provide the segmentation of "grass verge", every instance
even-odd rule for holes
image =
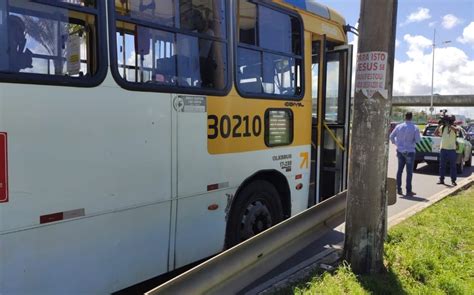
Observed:
[[[376,275],[363,275],[357,276],[352,273],[349,266],[344,263],[331,273],[315,274],[311,281],[306,283],[300,283],[279,293],[310,294],[474,294],[474,187],[455,196],[449,197],[425,210],[413,216],[402,223],[390,229],[385,246],[385,255],[384,259],[385,273]]]

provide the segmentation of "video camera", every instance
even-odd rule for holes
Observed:
[[[442,110],[440,110],[440,112],[438,124],[440,125],[447,126],[454,125],[455,120],[455,116],[454,115],[450,115],[452,116],[446,114],[448,110],[446,109]]]

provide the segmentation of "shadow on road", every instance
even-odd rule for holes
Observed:
[[[413,172],[416,173],[432,175],[439,175],[439,166],[437,165],[432,164],[430,165],[425,164],[425,165],[420,167]]]
[[[415,169],[414,173],[430,175],[439,175],[439,165],[431,164],[430,165],[424,164],[426,165],[419,167],[416,171]],[[464,170],[462,174],[457,174],[458,177],[466,177],[466,178],[472,175],[474,171],[474,167],[464,167]],[[449,177],[449,169],[447,166],[446,173],[446,177],[450,178]]]
[[[399,197],[399,198],[412,201],[423,202],[428,202],[429,200],[421,196],[409,196],[403,195]]]

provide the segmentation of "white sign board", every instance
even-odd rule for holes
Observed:
[[[388,91],[385,87],[387,67],[388,54],[387,52],[373,51],[371,52],[359,53],[357,57],[356,76],[356,80],[355,91],[357,92],[362,91],[364,95],[370,98],[378,91],[386,100],[388,95]]]
[[[80,49],[81,41],[80,37],[76,34],[74,34],[69,36],[67,46],[67,71],[69,75],[78,75],[80,72],[81,65],[80,54]]]

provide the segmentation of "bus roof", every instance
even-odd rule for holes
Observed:
[[[344,17],[332,9],[326,6],[319,3],[315,0],[284,0],[282,1],[314,14],[327,19],[332,20],[342,25],[346,24]]]

